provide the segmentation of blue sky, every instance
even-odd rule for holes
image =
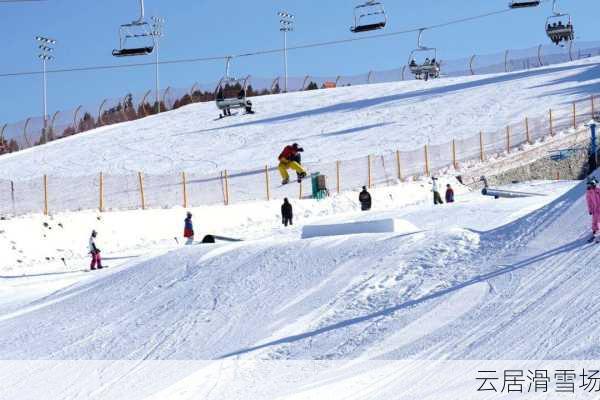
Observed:
[[[276,11],[285,9],[296,14],[296,31],[289,36],[290,45],[347,38],[354,35],[348,31],[352,21],[353,6],[359,2],[347,0],[262,0],[251,1],[146,0],[146,16],[160,15],[166,18],[165,31],[160,54],[162,60],[232,54],[250,50],[282,47],[282,40]],[[36,56],[35,36],[40,34],[58,39],[52,68],[153,61],[153,56],[124,59],[115,59],[110,53],[118,43],[117,32],[119,25],[134,20],[138,12],[137,0],[48,0],[42,3],[0,4],[0,32],[5,40],[2,44],[4,54],[0,59],[0,73],[39,70],[40,63]],[[460,58],[475,53],[492,53],[508,48],[523,48],[549,42],[544,33],[545,17],[551,13],[551,3],[546,3],[536,9],[522,10],[426,32],[426,43],[438,47],[442,59]],[[309,74],[330,76],[362,73],[370,70],[391,69],[404,64],[411,49],[415,47],[416,37],[411,34],[322,48],[289,52],[289,74],[299,76]],[[103,98],[121,96],[129,92],[142,92],[153,87],[154,77],[153,66],[134,69],[53,74],[49,75],[49,111],[72,108],[80,104],[94,104]],[[387,0],[385,4],[389,17],[388,32],[420,27],[501,9],[507,6],[507,0],[422,0],[418,2]],[[41,76],[0,78],[0,123],[17,121],[31,115],[42,115]],[[212,82],[218,80],[224,69],[222,61],[164,66],[160,68],[162,86],[189,87],[195,82]],[[563,0],[559,6],[572,14],[578,40],[600,40],[600,34],[596,33],[600,2],[593,0]],[[233,72],[265,77],[282,74],[283,64],[280,54],[240,59],[235,62]]]

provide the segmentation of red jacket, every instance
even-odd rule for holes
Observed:
[[[291,160],[298,152],[299,151],[290,145],[288,145],[288,147],[287,145],[279,156],[279,160],[281,160],[283,158],[287,160]]]

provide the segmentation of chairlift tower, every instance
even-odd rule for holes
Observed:
[[[47,110],[47,70],[46,66],[47,62],[53,60],[54,56],[51,54],[54,50],[54,45],[56,44],[56,40],[49,38],[41,36],[36,36],[35,38],[38,43],[38,51],[39,49],[38,58],[42,60],[43,76],[43,106],[44,110],[43,119],[43,142],[47,144],[48,113]]]
[[[156,16],[151,17],[152,23],[152,37],[154,42],[155,62],[155,85],[156,95],[157,109],[157,113],[160,113],[160,97],[159,74],[159,42],[160,38],[164,35],[163,28],[165,20],[164,18]]]
[[[295,15],[291,14],[286,11],[279,11],[278,15],[280,18],[280,31],[283,32],[284,38],[284,92],[288,92],[288,72],[287,49],[287,33],[294,31],[295,27]]]

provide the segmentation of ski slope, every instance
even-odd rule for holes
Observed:
[[[183,209],[61,213],[47,217],[33,214],[0,221],[0,381],[0,398],[105,399],[366,399],[415,398],[424,399],[471,398],[475,371],[506,360],[521,360],[526,367],[547,367],[554,360],[589,360],[598,358],[599,284],[596,277],[600,245],[587,243],[590,227],[584,196],[585,185],[578,182],[528,182],[508,187],[547,196],[495,200],[470,191],[450,177],[441,177],[440,185],[454,184],[458,200],[456,204],[433,207],[429,181],[419,180],[373,190],[374,209],[367,213],[359,211],[356,192],[348,192],[320,201],[294,201],[295,225],[287,230],[280,226],[279,201],[242,203],[229,206],[205,206],[192,209],[198,239],[209,232],[243,238],[244,242],[182,247],[179,243],[184,215]],[[591,95],[600,81],[598,58],[519,73],[354,87],[256,98],[258,114],[214,121],[217,112],[213,104],[196,104],[146,119],[103,128],[0,158],[0,167],[7,178],[25,179],[47,173],[55,177],[144,170],[148,173],[256,168],[271,163],[284,145],[296,140],[306,148],[306,161],[347,159],[394,148],[412,148],[427,143],[440,143],[546,111],[550,107]],[[416,232],[349,235],[300,239],[304,224],[338,224],[394,218],[416,228]],[[108,269],[90,273],[87,269],[87,236],[96,228]]]
[[[222,120],[215,120],[219,112],[213,103],[193,104],[174,111],[136,121],[101,128],[21,152],[0,157],[0,167],[4,177],[15,180],[31,178],[46,174],[54,177],[95,174],[101,171],[107,174],[118,174],[141,171],[149,174],[178,173],[185,171],[208,174],[224,170],[248,170],[274,164],[282,148],[292,142],[300,142],[306,150],[304,157],[306,162],[345,160],[397,149],[412,150],[427,144],[436,144],[476,135],[481,131],[495,131],[510,123],[522,121],[525,116],[534,117],[546,115],[549,109],[597,94],[600,77],[599,57],[516,73],[441,79],[427,82],[409,81],[266,96],[253,99],[257,113],[253,115],[240,115]]]
[[[542,192],[548,196],[498,201],[475,193],[462,193],[457,204],[433,207],[427,198],[399,208],[386,200],[393,188],[378,189],[375,197],[385,203],[367,214],[356,210],[335,213],[334,198],[316,209],[317,202],[304,202],[293,230],[275,228],[276,220],[255,212],[253,226],[230,227],[250,240],[239,243],[165,248],[128,259],[94,274],[74,271],[71,276],[44,274],[1,279],[1,284],[23,295],[18,304],[3,290],[0,320],[0,357],[5,361],[0,373],[12,383],[0,390],[4,397],[53,393],[58,398],[125,398],[290,399],[327,398],[386,399],[394,392],[415,390],[419,377],[444,360],[495,360],[587,360],[597,358],[598,283],[594,276],[600,254],[600,245],[586,243],[589,227],[583,184],[571,182],[542,182],[512,186],[517,190]],[[304,223],[330,223],[385,218],[403,219],[420,230],[411,234],[371,234],[301,240],[299,231]],[[26,384],[31,373],[45,382],[43,392]],[[471,386],[454,382],[448,389],[470,393]],[[261,204],[244,204],[246,216],[262,208]],[[104,247],[116,246],[120,240],[105,239]],[[423,398],[440,398],[439,392],[424,394]],[[66,370],[74,372],[60,380]],[[205,216],[216,212],[205,208]]]

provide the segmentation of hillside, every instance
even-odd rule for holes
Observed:
[[[600,244],[589,243],[590,220],[585,203],[585,182],[547,181],[514,183],[506,188],[540,195],[506,200],[482,196],[448,175],[440,175],[439,186],[454,185],[457,203],[432,206],[429,177],[373,187],[373,209],[361,212],[354,186],[321,200],[298,199],[297,185],[293,185],[294,226],[282,228],[279,191],[269,201],[239,200],[230,205],[193,205],[196,240],[207,234],[227,235],[244,241],[183,246],[181,236],[185,211],[182,207],[94,212],[98,194],[92,185],[88,191],[91,206],[83,211],[32,213],[0,219],[0,380],[0,398],[39,399],[304,399],[350,399],[354,400],[492,398],[475,396],[477,371],[517,369],[525,370],[598,368],[584,362],[598,358],[600,307],[597,300]],[[600,83],[599,58],[519,73],[352,87],[256,98],[257,114],[214,121],[217,112],[213,104],[197,104],[142,120],[106,127],[0,158],[3,178],[26,179],[48,173],[60,183],[75,182],[65,177],[103,172],[115,174],[141,170],[158,174],[189,170],[215,173],[224,168],[245,170],[271,164],[283,145],[296,141],[306,147],[306,162],[348,159],[395,148],[413,148],[500,127],[595,94]],[[352,223],[392,218],[414,228],[409,232],[359,234],[301,239],[304,225]],[[98,243],[108,268],[90,273],[87,239],[92,228],[99,232]],[[19,202],[40,201],[39,191]],[[172,195],[161,183],[156,193]]]
[[[328,223],[392,217],[412,222],[420,231],[410,235],[387,234],[359,235],[299,240],[298,227],[286,232],[274,229],[268,219],[258,226],[245,228],[246,243],[157,249],[140,256],[114,254],[117,265],[92,275],[81,272],[2,278],[6,288],[0,319],[0,356],[5,360],[38,360],[22,364],[9,362],[12,385],[1,389],[6,398],[17,393],[40,394],[39,390],[15,379],[27,376],[31,368],[38,370],[35,376],[48,382],[43,389],[59,398],[147,398],[150,394],[162,398],[303,398],[304,389],[319,397],[336,391],[335,387],[360,385],[373,374],[382,374],[392,381],[381,387],[375,379],[366,391],[354,394],[354,399],[385,399],[392,392],[422,385],[423,373],[438,364],[412,360],[516,360],[591,359],[597,356],[597,280],[591,279],[600,247],[586,244],[587,221],[582,184],[541,182],[514,187],[521,190],[542,192],[550,196],[500,201],[465,193],[456,205],[435,208],[420,202],[402,209],[380,208],[367,215],[354,212],[326,217]],[[471,390],[469,377],[458,379],[451,390],[465,394]],[[65,381],[56,376],[79,366]],[[299,222],[324,221],[325,213]],[[104,245],[113,247],[120,241],[105,238]],[[9,293],[16,291],[22,295],[19,305]],[[296,364],[276,360],[298,360]]]
[[[86,133],[14,154],[0,157],[0,168],[7,179],[25,179],[47,174],[54,176],[94,174],[101,171],[114,174],[142,171],[153,174],[192,171],[208,174],[224,170],[248,170],[274,163],[282,147],[291,142],[300,142],[306,149],[305,158],[307,162],[313,162],[350,159],[397,149],[412,150],[428,143],[434,144],[476,135],[480,131],[499,130],[508,123],[521,121],[525,116],[534,117],[546,115],[549,108],[567,104],[574,100],[586,98],[599,91],[600,77],[599,57],[581,61],[551,66],[524,72],[443,79],[428,82],[410,81],[276,95],[254,98],[256,115],[239,115],[229,119],[215,121],[218,111],[213,103],[196,104],[174,111],[136,121],[100,128]]]

